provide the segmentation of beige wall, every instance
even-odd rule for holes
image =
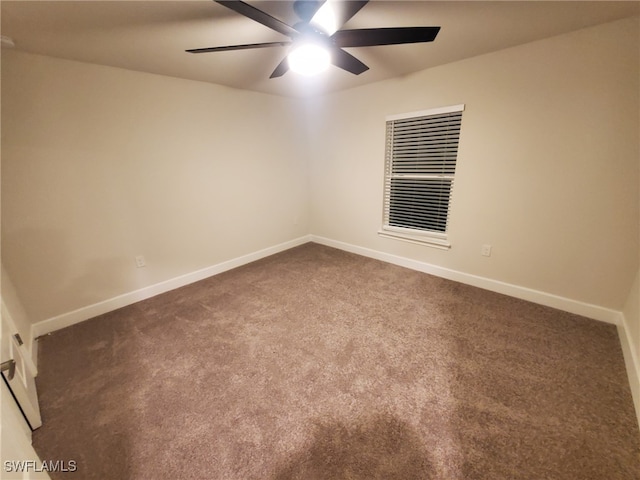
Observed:
[[[638,18],[595,27],[423,71],[413,75],[335,94],[309,102],[307,109],[316,113],[314,128],[317,133],[311,157],[311,232],[320,236],[616,310],[621,310],[638,268],[639,241],[639,53]],[[382,216],[385,115],[465,103],[456,180],[453,194],[450,227],[451,250],[444,251],[377,236]],[[492,257],[481,257],[481,244],[493,245]]]
[[[14,52],[2,54],[2,260],[33,323],[310,233],[372,249],[621,311],[638,268],[639,226],[638,18],[616,22],[427,70],[420,73],[302,102],[200,83]],[[378,237],[381,222],[385,115],[460,103],[466,104],[450,228],[450,252]],[[492,257],[482,257],[479,250],[484,243],[493,245]],[[144,254],[148,267],[136,269],[134,256]]]
[[[296,238],[308,232],[307,216],[308,194],[306,160],[301,156],[303,140],[290,133],[296,127],[292,101],[261,94],[254,94],[207,84],[20,53],[2,51],[2,262],[20,295],[32,323]],[[148,266],[138,269],[134,262],[135,255],[144,255]]]

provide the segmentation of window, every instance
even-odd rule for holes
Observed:
[[[386,128],[386,149],[384,195],[384,214],[381,235],[430,245],[442,248],[449,248],[450,244],[447,238],[450,202],[455,172],[462,114],[464,104],[442,108],[387,117]]]

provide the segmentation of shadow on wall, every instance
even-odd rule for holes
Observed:
[[[316,425],[314,434],[309,447],[296,455],[272,477],[272,480],[284,480],[305,479],[314,480],[345,479],[354,480],[387,479],[430,479],[434,474],[433,466],[417,432],[407,423],[389,414],[379,414],[371,417],[363,419],[358,423],[349,425],[336,421]]]
[[[9,234],[2,232],[2,255],[3,263],[18,292],[30,319],[35,322],[39,321],[114,297],[139,288],[138,281],[132,259],[112,256],[86,258],[86,252],[92,251],[90,246],[85,248],[85,259],[76,255],[67,235],[62,230],[35,228],[22,228]]]

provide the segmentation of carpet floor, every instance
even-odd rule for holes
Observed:
[[[368,479],[532,479],[640,479],[640,437],[616,327],[567,313],[319,245],[310,243],[56,332],[40,339],[38,384],[44,426],[33,433],[34,446],[42,460],[75,460],[77,472],[51,474],[52,478],[106,479],[272,479]]]

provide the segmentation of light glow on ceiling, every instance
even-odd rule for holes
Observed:
[[[331,0],[327,0],[314,15],[310,22],[310,24],[314,26],[329,36],[333,35],[338,29],[336,14]]]

